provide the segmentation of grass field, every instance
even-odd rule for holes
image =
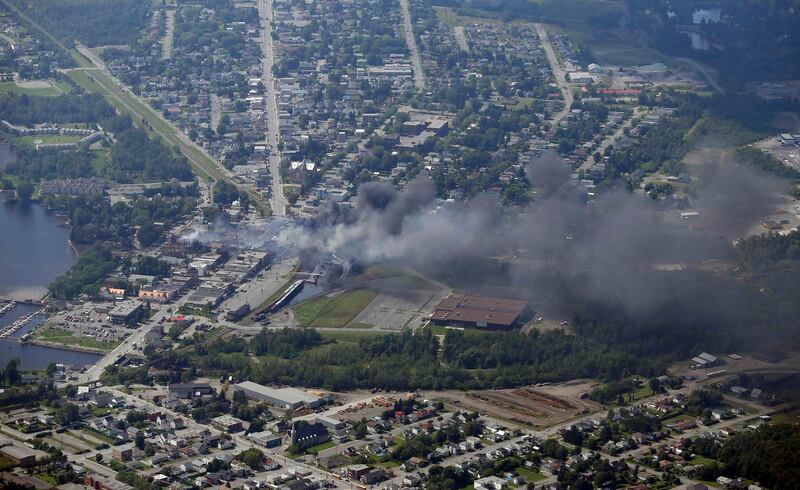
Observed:
[[[311,299],[300,303],[292,308],[296,318],[301,325],[311,327],[344,327],[356,317],[375,297],[377,293],[363,289],[344,292],[336,296]]]
[[[59,87],[51,85],[48,87],[22,87],[13,82],[0,82],[0,93],[10,93],[22,95],[22,94],[36,96],[56,96],[64,93]]]
[[[689,463],[693,465],[699,464],[706,465],[710,465],[713,463],[717,462],[716,460],[709,458],[701,456],[696,456],[696,457],[692,459]]]
[[[73,70],[67,73],[76,83],[88,92],[102,95],[106,95],[103,89],[87,71],[79,70]],[[106,99],[119,113],[131,113],[118,101],[112,97],[106,97]],[[151,137],[158,137],[157,133],[149,127],[141,124],[141,120],[133,116],[133,120],[136,125],[146,130]]]
[[[33,145],[38,141],[44,144],[71,143],[77,143],[83,136],[57,135],[32,135],[30,136],[23,136],[16,138],[17,140],[28,144]]]
[[[315,454],[315,455],[324,450],[335,446],[337,444],[332,440],[321,444],[307,448],[304,453],[311,454]]]
[[[75,346],[105,351],[109,351],[115,348],[120,343],[103,341],[82,337],[76,337],[73,333],[55,328],[49,327],[38,330],[33,339],[48,342],[55,343],[67,346]]]
[[[523,467],[521,467],[516,470],[518,474],[524,478],[528,482],[535,482],[543,480],[546,478],[542,473],[534,471]]]
[[[673,423],[678,423],[692,420],[694,417],[688,414],[679,414],[666,419],[662,420],[662,425],[667,425]]]

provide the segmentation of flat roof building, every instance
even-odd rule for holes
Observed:
[[[125,301],[117,304],[110,310],[109,315],[110,320],[114,323],[125,324],[135,323],[139,318],[142,312],[143,304],[137,301]]]
[[[315,408],[319,406],[323,403],[323,399],[319,397],[298,389],[288,387],[278,389],[265,386],[249,381],[236,384],[236,389],[245,392],[246,396],[264,401],[282,408],[289,409],[295,409],[307,404],[311,408]]]
[[[521,300],[473,295],[452,295],[442,300],[436,307],[430,319],[436,324],[441,325],[490,328],[511,328],[523,322],[529,309],[527,301]]]
[[[38,452],[23,446],[10,445],[0,448],[0,454],[1,454],[10,460],[16,465],[27,467],[35,465],[36,463]]]

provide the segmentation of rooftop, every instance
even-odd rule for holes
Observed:
[[[283,388],[272,388],[249,381],[245,381],[236,385],[239,388],[247,390],[266,396],[281,400],[288,403],[310,403],[319,400],[319,397],[313,395],[301,390],[289,387]]]
[[[431,320],[448,321],[457,321],[506,325],[514,324],[527,307],[528,302],[521,300],[473,295],[451,295],[440,302],[436,307]]]

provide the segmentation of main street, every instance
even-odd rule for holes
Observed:
[[[273,72],[274,56],[272,32],[273,4],[272,0],[258,0],[258,9],[261,20],[262,54],[262,80],[264,86],[267,112],[267,125],[266,142],[268,150],[268,161],[271,177],[271,205],[273,214],[280,216],[286,215],[287,202],[283,192],[283,186],[280,172],[281,154],[278,147],[279,139],[279,117]]]
[[[403,29],[410,54],[413,67],[415,87],[419,90],[425,90],[427,87],[424,71],[413,30],[413,26],[410,13],[408,0],[400,0],[401,9],[403,18]]]
[[[79,376],[77,383],[83,384],[99,380],[106,367],[113,365],[121,359],[122,357],[138,347],[143,347],[144,341],[147,334],[151,329],[158,326],[160,320],[169,316],[170,312],[167,305],[162,305],[156,311],[151,320],[142,325],[114,349]],[[169,305],[170,308],[174,305]]]
[[[556,83],[562,95],[564,101],[564,105],[561,111],[552,118],[552,126],[557,127],[562,119],[563,119],[570,113],[574,98],[572,91],[567,83],[565,71],[561,66],[559,62],[544,26],[540,23],[536,23],[535,28],[541,44],[544,49]]]

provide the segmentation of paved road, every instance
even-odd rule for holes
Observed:
[[[427,85],[421,59],[414,34],[409,8],[408,0],[400,0],[403,22],[403,29],[409,51],[410,51],[414,74],[414,83],[418,90],[425,90]]]
[[[468,52],[470,51],[466,37],[465,26],[454,26],[453,29],[454,36],[457,43],[462,51]]]
[[[596,165],[593,156],[594,152],[598,152],[602,155],[606,148],[622,137],[626,128],[630,127],[634,118],[646,115],[646,113],[643,114],[635,114],[627,120],[612,134],[606,137],[604,141],[600,145],[592,154],[588,155],[584,161],[580,166],[578,170],[580,171],[589,172]]]
[[[168,59],[172,57],[174,37],[175,21],[175,16],[176,10],[172,9],[165,10],[166,20],[165,36],[162,40],[163,54],[163,59]]]
[[[282,216],[286,215],[287,201],[283,193],[283,187],[280,169],[281,156],[278,146],[280,137],[277,98],[272,68],[274,63],[273,41],[271,29],[271,23],[273,16],[273,0],[258,0],[258,9],[261,20],[262,46],[262,78],[265,89],[267,116],[267,127],[266,142],[269,153],[269,166],[271,175],[272,187],[270,204],[274,215]]]
[[[129,353],[134,349],[143,345],[146,334],[154,327],[158,325],[158,321],[170,315],[166,306],[161,306],[149,322],[143,324],[133,333],[119,345],[96,363],[79,376],[77,384],[82,384],[99,380],[106,367],[113,365],[123,356]]]
[[[222,105],[219,96],[213,94],[210,96],[211,110],[211,114],[210,119],[211,129],[216,132],[218,128],[221,119],[222,109]]]
[[[571,89],[566,81],[566,75],[564,69],[560,66],[559,62],[544,26],[536,22],[535,28],[547,57],[557,85],[561,92],[564,100],[564,108],[552,118],[552,123],[554,127],[558,126],[559,122],[569,114],[573,103],[574,97]]]

